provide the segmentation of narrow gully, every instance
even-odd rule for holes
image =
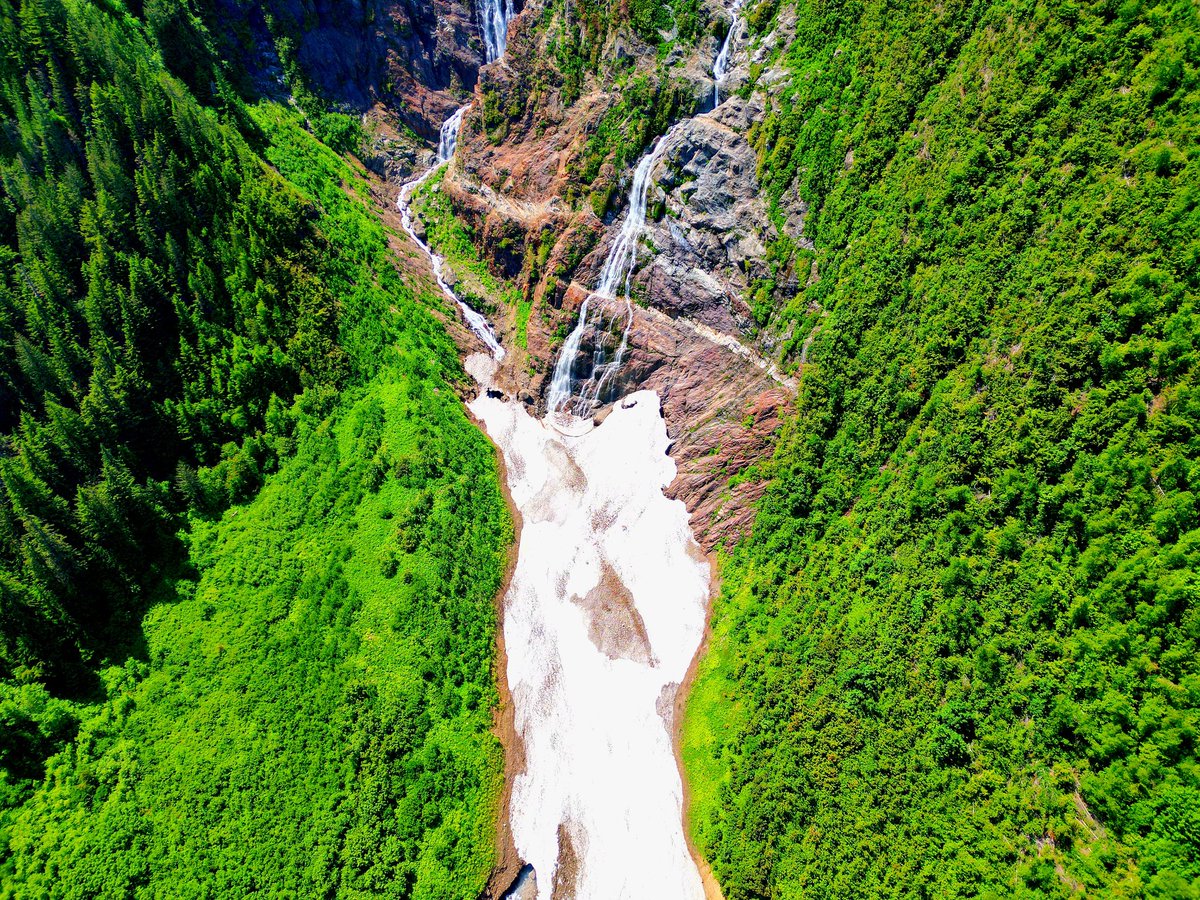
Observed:
[[[677,900],[703,900],[706,891],[684,833],[682,779],[673,746],[675,700],[702,638],[711,579],[710,564],[692,535],[685,505],[663,494],[676,473],[657,393],[639,390],[618,400],[602,425],[595,426],[590,415],[620,387],[618,378],[634,316],[631,291],[654,169],[685,119],[659,138],[634,168],[626,215],[611,245],[595,290],[581,304],[578,319],[555,363],[543,419],[494,389],[494,376],[504,352],[485,320],[454,294],[442,276],[442,260],[414,231],[409,206],[413,191],[451,158],[464,109],[443,126],[436,165],[402,189],[400,204],[405,230],[430,258],[439,283],[493,355],[473,354],[465,363],[481,389],[469,408],[503,454],[509,491],[523,522],[514,574],[503,600],[506,675],[526,764],[513,781],[508,817],[517,851],[525,865],[509,896],[601,900],[653,896]],[[479,7],[489,61],[503,53],[504,43],[491,26],[504,11],[503,0],[488,0]],[[715,101],[720,80],[727,73],[737,21],[735,4],[730,30],[713,65]],[[590,354],[581,350],[587,328],[621,333],[610,359],[600,341]]]

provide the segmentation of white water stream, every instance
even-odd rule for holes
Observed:
[[[468,326],[492,352],[496,359],[502,359],[505,354],[491,326],[483,316],[459,298],[445,279],[444,268],[444,258],[435,252],[416,232],[410,207],[413,193],[426,181],[451,159],[454,153],[463,117],[469,105],[456,111],[440,128],[438,150],[434,164],[419,177],[404,184],[401,188],[397,204],[401,214],[402,228],[430,260],[436,281],[446,297],[458,305]]]
[[[577,323],[564,344],[556,364],[547,394],[547,409],[552,414],[561,413],[587,415],[601,402],[602,391],[620,366],[627,346],[628,332],[634,318],[630,297],[631,279],[637,258],[638,245],[644,228],[651,171],[668,139],[664,135],[640,161],[634,172],[627,214],[602,269],[597,287],[581,304]],[[606,301],[615,300],[618,287],[623,289],[625,319],[618,349],[611,363],[605,360],[602,349],[596,350],[591,361],[591,371],[579,386],[579,397],[573,398],[574,371],[584,333],[589,324],[599,326],[605,313]],[[588,316],[591,308],[595,315]]]
[[[498,60],[506,52],[508,23],[516,15],[512,0],[477,0],[477,13],[480,29],[484,38],[487,63]]]
[[[738,14],[743,0],[735,0],[730,8],[731,20],[727,33],[713,65],[714,85],[714,108],[720,104],[720,83],[727,73],[732,53],[733,40],[739,23]]]
[[[581,304],[577,322],[563,346],[555,366],[547,396],[547,408],[550,414],[587,416],[604,400],[603,393],[620,367],[627,347],[629,330],[634,319],[630,295],[632,275],[637,262],[638,246],[645,224],[651,172],[681,121],[658,140],[640,161],[634,172],[626,217],[607,257],[596,288]],[[583,378],[576,378],[582,341],[588,327],[600,329],[611,301],[616,299],[618,287],[623,289],[625,319],[618,348],[611,361],[606,359],[603,348],[597,346],[590,361],[590,372]],[[714,108],[720,104],[720,82],[728,72],[742,0],[735,0],[730,8],[731,18],[730,26],[713,64],[714,84]]]

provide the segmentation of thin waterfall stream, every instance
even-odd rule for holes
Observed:
[[[714,108],[720,105],[720,84],[728,72],[733,48],[733,43],[739,22],[738,14],[743,0],[735,0],[730,8],[731,18],[728,30],[714,62],[713,69],[714,82],[713,93]]]
[[[508,24],[515,15],[513,0],[478,0],[476,11],[478,17],[480,30],[484,38],[486,59],[489,63],[500,59],[506,52]]]
[[[604,392],[621,366],[628,343],[629,329],[633,322],[631,295],[631,281],[637,263],[638,247],[645,225],[651,173],[676,131],[686,123],[686,119],[677,123],[655,142],[634,170],[626,216],[606,258],[597,286],[582,302],[576,324],[565,342],[556,362],[547,396],[547,409],[550,416],[585,417],[604,401]],[[616,299],[619,287],[623,292],[625,320],[617,350],[610,362],[605,358],[603,349],[598,347],[590,360],[590,372],[582,379],[577,377],[581,345],[587,328],[601,326],[609,302]],[[713,64],[714,86],[714,110],[720,103],[720,82],[728,73],[742,0],[735,0],[730,8],[731,23]]]
[[[470,108],[469,104],[455,111],[442,125],[439,134],[439,142],[434,164],[420,176],[402,185],[397,204],[400,211],[403,229],[430,260],[437,283],[446,297],[458,305],[467,324],[489,349],[497,360],[503,359],[505,353],[491,326],[483,316],[458,297],[446,280],[444,274],[444,258],[435,252],[416,232],[411,211],[411,199],[416,190],[452,159],[465,112]],[[478,0],[476,9],[480,31],[484,39],[486,61],[490,63],[502,58],[507,46],[507,34],[509,23],[516,13],[513,0]]]
[[[597,289],[582,302],[577,323],[564,344],[556,363],[547,397],[547,409],[553,415],[562,413],[585,415],[600,402],[604,387],[620,366],[627,346],[628,332],[633,320],[632,304],[630,299],[631,277],[636,264],[638,245],[645,223],[647,199],[651,171],[667,141],[661,138],[639,163],[634,172],[627,215],[603,267]],[[623,289],[625,321],[618,349],[612,362],[606,362],[599,351],[592,361],[592,371],[581,387],[581,394],[576,402],[571,402],[573,374],[584,332],[590,323],[589,310],[598,311],[600,316],[604,316],[603,301],[615,299],[618,288]]]
[[[458,305],[468,326],[490,350],[496,359],[502,359],[505,353],[487,319],[458,297],[444,277],[444,258],[438,254],[417,234],[411,212],[411,202],[413,193],[440,169],[449,163],[456,149],[459,130],[469,105],[458,109],[440,128],[438,148],[434,163],[421,176],[404,184],[401,188],[397,204],[401,214],[402,228],[430,260],[436,282],[447,298]]]

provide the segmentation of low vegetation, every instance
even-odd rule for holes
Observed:
[[[446,170],[442,170],[429,179],[414,195],[413,210],[425,229],[425,239],[435,251],[446,259],[456,278],[454,292],[472,307],[493,317],[501,310],[500,304],[515,311],[514,340],[519,347],[527,348],[527,326],[533,303],[512,282],[492,272],[480,252],[475,236],[462,221],[454,215],[449,199],[440,189]]]

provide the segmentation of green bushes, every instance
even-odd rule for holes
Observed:
[[[491,867],[502,761],[492,734],[494,606],[511,532],[490,447],[460,409],[457,353],[430,308],[401,280],[366,186],[351,167],[310,133],[297,111],[270,104],[247,106],[228,90],[197,16],[148,2],[145,21],[114,4],[69,0],[0,1],[0,185],[0,430],[0,893],[4,896],[319,896],[476,897]],[[212,89],[202,102],[161,64],[154,42],[164,49],[183,42],[198,55],[170,63]]]
[[[501,770],[500,748],[491,732],[495,606],[510,531],[489,445],[468,421],[438,372],[416,376],[416,360],[429,351],[419,347],[384,353],[379,377],[343,397],[329,421],[299,426],[296,453],[253,500],[215,521],[195,520],[187,538],[193,573],[174,583],[144,620],[145,660],[106,670],[107,701],[81,711],[80,738],[48,762],[48,777],[22,807],[11,812],[6,882],[19,894],[123,896],[142,890],[240,897],[259,889],[310,897],[318,894],[473,898],[481,891],[491,867]],[[64,727],[35,709],[24,721],[40,719],[50,741]],[[379,569],[382,554],[395,560],[391,574]]]
[[[680,118],[689,112],[695,101],[687,89],[666,79],[652,78],[646,75],[636,75],[624,87],[620,101],[607,112],[588,141],[576,177],[579,188],[592,188],[591,201],[597,215],[602,216],[610,204],[616,186],[612,179],[599,179],[601,167],[608,162],[616,173],[622,173],[633,166],[646,148]]]
[[[365,139],[365,134],[360,120],[349,115],[338,113],[323,113],[314,123],[313,133],[327,146],[339,153],[348,153],[361,152]]]
[[[569,3],[548,4],[542,12],[549,52],[545,70],[536,72],[533,82],[559,86],[564,105],[574,104],[592,88],[619,94],[618,102],[609,109],[589,141],[573,199],[587,192],[603,163],[611,161],[618,170],[671,124],[694,108],[696,100],[686,82],[673,77],[669,63],[671,47],[695,45],[708,31],[709,17],[697,0],[678,0],[667,4],[638,0],[625,10],[596,0],[573,0]],[[638,73],[638,57],[624,49],[611,58],[604,55],[614,33],[623,28],[657,48],[655,71]],[[496,143],[507,133],[496,126],[488,109],[490,92],[485,87],[485,126]]]
[[[1197,714],[1194,465],[1197,217],[1196,72],[1170,63],[1180,47],[1197,48],[1195,9],[1186,5],[1000,5],[815,7],[799,4],[796,41],[779,54],[793,75],[753,133],[770,197],[795,186],[812,211],[804,226],[816,244],[817,280],[772,316],[776,328],[796,321],[793,355],[812,332],[810,308],[825,312],[809,350],[795,419],[780,438],[753,538],[732,553],[715,613],[713,644],[689,707],[684,750],[695,791],[694,829],[729,897],[1191,896],[1200,850],[1186,824],[1200,785],[1192,740]],[[811,259],[777,260],[781,276]]]

